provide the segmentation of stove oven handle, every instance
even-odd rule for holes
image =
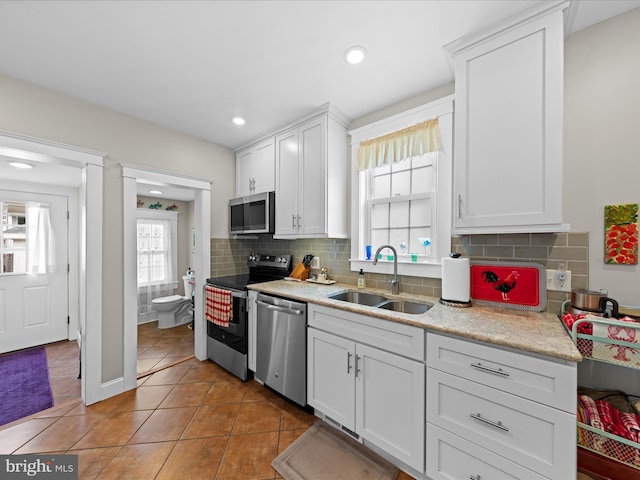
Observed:
[[[216,285],[207,283],[207,285],[225,290],[231,292],[232,297],[241,298],[247,298],[248,296],[247,292],[246,291],[236,290],[232,290],[228,288],[222,287],[217,287]]]
[[[303,315],[304,312],[300,310],[295,309],[291,309],[283,307],[276,306],[265,302],[260,300],[256,300],[256,303],[262,305],[271,310],[272,310],[289,314],[298,315]]]

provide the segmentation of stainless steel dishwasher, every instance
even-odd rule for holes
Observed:
[[[306,405],[306,304],[258,293],[257,300],[256,368],[255,377],[266,385],[293,401],[302,406]]]

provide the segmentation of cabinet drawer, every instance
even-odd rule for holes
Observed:
[[[495,480],[548,480],[536,473],[450,433],[428,422],[427,427],[427,440],[426,444],[427,466],[426,473],[428,477],[437,480],[456,480],[465,479],[482,480],[486,479]]]
[[[461,340],[441,335],[429,333],[427,337],[427,365],[434,368],[538,402],[564,410],[571,413],[575,412],[575,394],[577,387],[577,372],[575,363],[566,363],[560,360],[544,359],[470,341]]]
[[[517,463],[551,478],[571,478],[575,473],[575,454],[576,420],[574,415],[436,370],[427,368],[427,420],[432,423]]]
[[[348,338],[357,342],[376,347],[403,356],[424,362],[425,354],[425,331],[421,328],[333,308],[310,304],[308,304],[308,325],[321,330]]]

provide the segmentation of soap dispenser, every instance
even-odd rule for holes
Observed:
[[[365,283],[365,278],[364,274],[363,269],[360,269],[358,276],[357,284],[358,288],[365,288],[366,284]]]

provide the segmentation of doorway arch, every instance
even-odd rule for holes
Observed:
[[[194,193],[195,249],[195,281],[198,291],[202,291],[207,279],[210,275],[211,181],[204,179],[137,165],[121,164],[123,179],[123,202],[124,266],[135,266],[137,261],[136,230],[136,214],[137,184],[138,180],[156,182],[163,184],[192,189]],[[125,268],[123,281],[124,315],[124,391],[134,389],[137,385],[136,363],[137,359],[137,283],[136,268]],[[201,361],[207,359],[203,295],[196,295],[194,320],[194,350],[196,358]]]
[[[88,405],[102,400],[102,245],[103,164],[106,153],[58,143],[6,131],[0,131],[0,155],[36,164],[57,165],[81,169],[81,179],[78,189],[79,225],[79,245],[77,263],[78,284],[75,293],[70,290],[71,298],[76,297],[78,305],[79,343],[81,351],[81,391],[83,403]]]

